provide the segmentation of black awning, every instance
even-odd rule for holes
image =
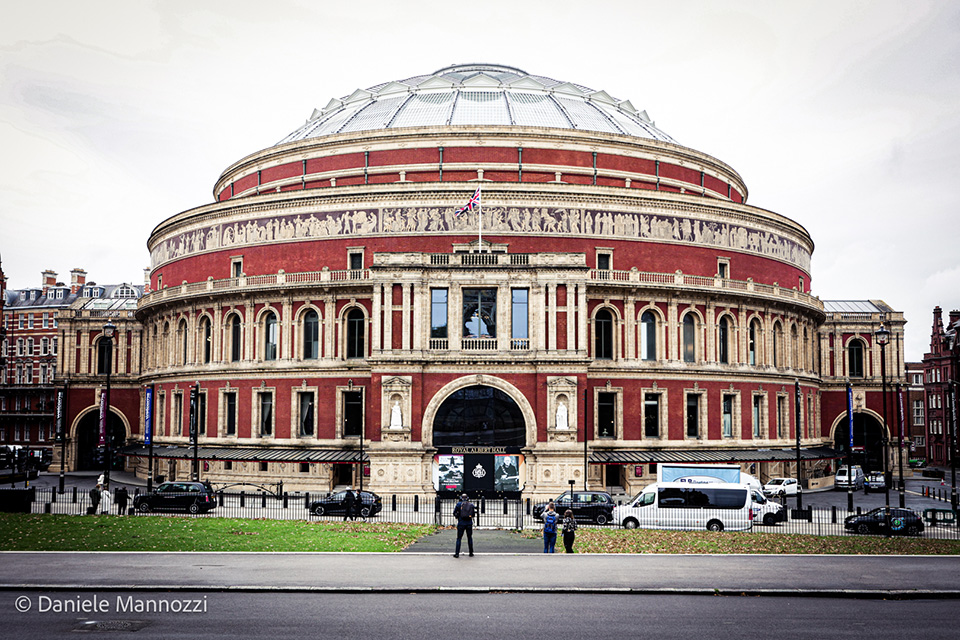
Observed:
[[[312,463],[333,463],[346,464],[359,462],[361,453],[359,449],[302,448],[227,447],[198,446],[197,459],[210,461],[267,462]],[[153,457],[164,459],[193,459],[193,448],[189,446],[154,445],[153,450]],[[140,444],[127,446],[118,452],[120,456],[137,457],[149,457],[148,447]],[[367,453],[363,451],[363,461],[370,461]]]
[[[796,461],[798,451],[794,448],[773,448],[769,449],[755,449],[677,450],[661,449],[639,450],[595,450],[590,453],[589,462],[596,464],[638,464],[661,463],[724,463],[783,462]],[[844,457],[844,453],[829,447],[800,448],[800,461],[830,460]]]

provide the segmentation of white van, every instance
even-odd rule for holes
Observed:
[[[865,481],[865,476],[862,468],[858,465],[853,465],[852,470],[847,466],[843,466],[837,469],[835,480],[835,488],[840,489],[847,489],[852,487],[856,490],[862,489]]]
[[[625,528],[642,528],[721,531],[726,530],[738,531],[751,529],[753,520],[753,502],[750,486],[742,484],[720,483],[692,484],[685,482],[671,482],[652,485],[639,494],[628,504],[616,507],[613,512],[613,522]]]
[[[766,498],[762,492],[751,487],[753,517],[754,523],[771,526],[785,520],[785,513],[782,505]]]

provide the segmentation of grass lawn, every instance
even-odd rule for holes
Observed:
[[[847,554],[872,555],[960,555],[960,540],[941,540],[901,537],[886,538],[881,536],[815,536],[811,535],[741,532],[725,532],[687,531],[596,529],[577,529],[574,548],[577,553],[634,553],[709,554]],[[543,536],[539,530],[523,531],[524,537],[537,538]],[[562,550],[562,541],[558,535],[558,551]]]
[[[419,538],[436,530],[432,525],[409,525],[378,522],[316,522],[289,520],[207,518],[153,516],[145,517],[115,516],[80,516],[25,514],[0,514],[0,551],[215,551],[360,552],[388,552],[401,550]]]

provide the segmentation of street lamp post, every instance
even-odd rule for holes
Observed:
[[[902,392],[899,381],[896,385],[896,391],[895,396],[898,443],[897,447],[898,457],[898,482],[899,504],[899,508],[905,508],[905,489],[903,475],[903,415],[902,400],[901,396]]]
[[[109,489],[111,464],[112,464],[109,422],[111,381],[113,346],[113,338],[116,331],[116,327],[109,319],[103,328],[103,339],[105,343],[104,355],[105,359],[106,384],[104,404],[105,408],[102,417],[102,429],[101,433],[104,441],[104,489]]]
[[[875,333],[875,338],[881,349],[881,356],[880,361],[881,367],[882,389],[883,431],[883,469],[885,485],[885,506],[889,509],[890,503],[888,475],[888,443],[889,445],[886,381],[885,348],[889,342],[890,336],[890,331],[881,323],[880,327]]]

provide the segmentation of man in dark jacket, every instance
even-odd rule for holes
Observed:
[[[89,494],[91,501],[92,508],[87,512],[89,513],[96,514],[99,508],[99,505],[101,501],[101,489],[99,484],[98,484],[90,490]]]
[[[115,492],[114,500],[117,506],[119,515],[123,515],[126,513],[129,496],[127,489],[121,485]]]
[[[454,508],[453,515],[458,519],[457,530],[457,539],[454,557],[458,558],[460,554],[461,544],[464,533],[467,535],[469,556],[474,557],[474,549],[472,535],[473,520],[476,512],[476,508],[470,500],[468,494],[462,494],[460,500]]]
[[[345,494],[344,499],[344,515],[343,520],[346,521],[348,517],[352,520],[355,519],[354,510],[355,497],[353,491],[348,489]]]

